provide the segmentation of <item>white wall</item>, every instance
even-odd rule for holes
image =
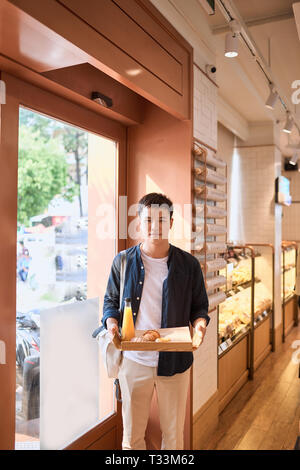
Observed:
[[[283,207],[282,232],[282,236],[284,240],[300,240],[300,172],[297,171],[293,172],[284,172],[283,175],[291,180],[291,184],[290,185],[290,189],[293,201],[299,201],[299,203],[293,202],[290,207]]]
[[[217,148],[217,87],[194,65],[194,137],[215,149]]]
[[[193,378],[193,413],[196,414],[199,409],[204,405],[217,390],[218,361],[217,354],[217,310],[210,313],[211,320],[209,324],[204,342],[194,355]],[[213,148],[217,150],[217,87],[200,71],[198,67],[194,66],[194,137]]]
[[[194,49],[194,62],[205,71],[206,64],[216,64],[216,51],[215,38],[209,27],[206,14],[199,4],[197,0],[151,0],[152,4],[159,10],[162,15],[166,17],[173,26],[190,44]],[[195,27],[195,18],[197,18],[197,27]]]
[[[218,155],[227,162],[228,191],[228,241],[233,241],[237,243],[273,243],[275,253],[275,297],[274,301],[275,317],[275,327],[281,323],[281,300],[280,296],[281,286],[281,251],[282,207],[274,203],[275,178],[281,174],[281,153],[276,144],[276,128],[270,123],[258,123],[250,125],[249,141],[242,141],[235,138],[233,134],[218,123]]]

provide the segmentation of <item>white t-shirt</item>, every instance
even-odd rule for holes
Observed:
[[[168,268],[167,264],[168,256],[161,258],[154,258],[147,255],[141,250],[141,256],[144,267],[145,274],[141,300],[135,325],[135,329],[140,330],[157,329],[161,328],[162,304],[162,294],[163,282],[168,275]],[[124,351],[124,356],[131,360],[150,367],[157,367],[158,363],[159,352],[139,351]]]

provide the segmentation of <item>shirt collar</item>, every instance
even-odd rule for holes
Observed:
[[[167,264],[169,268],[169,265],[173,254],[174,248],[174,247],[170,242],[169,244],[169,248]],[[141,244],[140,242],[137,246],[137,251],[139,262],[142,263],[141,258],[141,250],[140,248]]]

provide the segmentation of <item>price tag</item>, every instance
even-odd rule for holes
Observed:
[[[222,349],[220,345],[218,348],[218,354],[220,355],[222,353]]]
[[[227,349],[227,345],[226,342],[223,342],[220,346],[221,350],[224,351]]]
[[[232,341],[230,338],[226,340],[226,343],[229,348],[232,344]]]

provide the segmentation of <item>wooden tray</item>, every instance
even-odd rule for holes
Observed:
[[[116,334],[113,340],[116,347],[124,351],[193,351],[193,344],[190,333],[189,327],[178,327],[174,328],[157,329],[162,337],[170,337],[170,342],[143,342],[121,341],[119,337]],[[135,330],[135,336],[142,336],[145,330]]]

